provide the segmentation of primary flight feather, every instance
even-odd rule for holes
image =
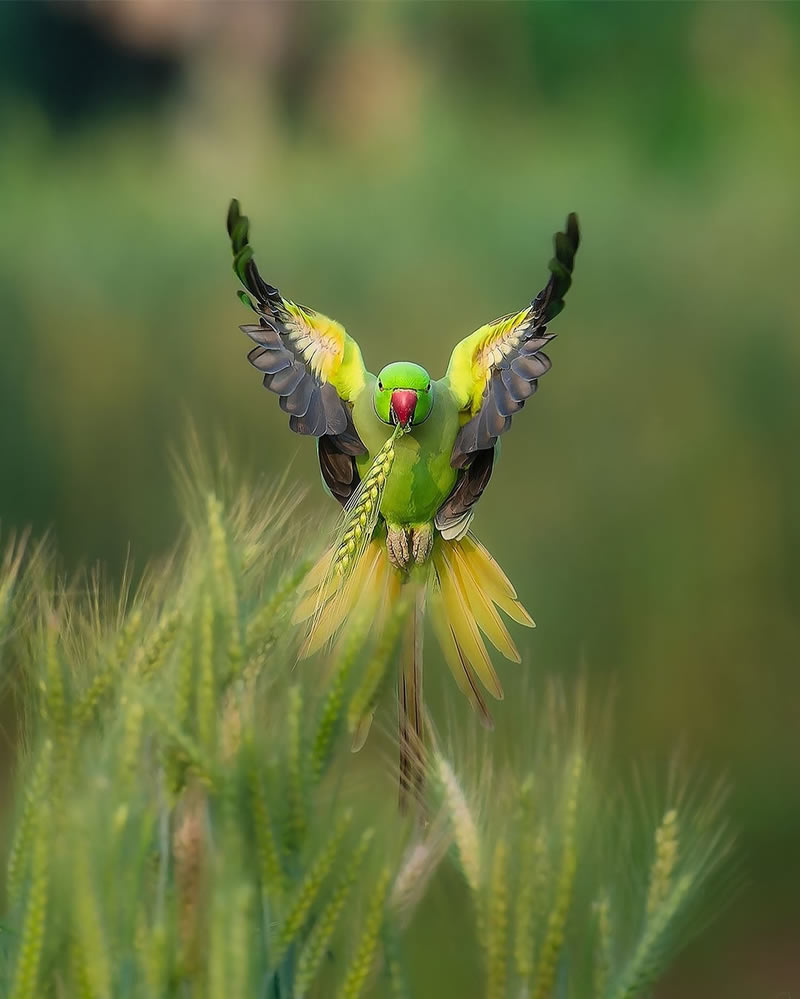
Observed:
[[[519,662],[519,655],[499,610],[520,624],[534,625],[505,574],[469,530],[477,502],[490,480],[498,441],[551,366],[544,348],[553,337],[546,325],[563,309],[580,237],[576,215],[569,214],[564,232],[557,233],[548,282],[526,308],[483,326],[455,346],[445,376],[433,381],[422,366],[405,360],[387,364],[376,377],[366,369],[359,347],[340,323],[286,298],[258,274],[249,240],[249,224],[234,198],[227,218],[236,272],[245,289],[239,296],[255,312],[257,322],[240,327],[255,344],[247,359],[262,372],[264,385],[276,394],[294,432],[316,437],[323,484],[346,511],[341,536],[308,576],[296,617],[313,622],[304,649],[311,654],[343,626],[357,601],[362,613],[371,600],[376,621],[386,618],[387,605],[406,600],[412,609],[399,685],[402,794],[420,786],[423,778],[422,619],[427,605],[441,648],[458,684],[486,724],[492,724],[481,687],[498,699],[503,693],[483,638],[508,658]]]

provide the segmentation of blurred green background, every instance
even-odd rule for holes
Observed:
[[[586,677],[594,700],[615,696],[613,756],[623,774],[634,760],[656,773],[679,743],[708,771],[730,776],[745,887],[687,953],[658,996],[770,997],[800,993],[800,679],[798,675],[800,551],[800,299],[797,276],[800,223],[800,6],[795,4],[505,3],[142,3],[5,3],[0,15],[0,524],[51,533],[68,569],[100,561],[118,576],[129,554],[138,568],[173,542],[180,524],[169,456],[184,449],[189,421],[208,450],[221,433],[236,463],[310,487],[305,512],[325,510],[313,446],[288,432],[284,416],[247,363],[223,217],[233,194],[253,221],[253,241],[263,274],[291,296],[341,320],[359,340],[370,368],[406,356],[441,374],[454,342],[484,322],[522,306],[543,285],[553,232],[574,209],[584,229],[575,282],[540,393],[504,440],[503,458],[477,516],[476,530],[514,580],[540,627],[526,642],[524,670]],[[519,668],[500,664],[508,697],[498,712],[497,754],[526,731]]]

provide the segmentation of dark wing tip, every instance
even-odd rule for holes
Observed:
[[[262,303],[269,302],[270,306],[283,305],[279,292],[261,278],[253,258],[253,250],[249,243],[249,218],[241,213],[238,199],[233,198],[230,203],[227,216],[227,228],[230,239],[233,256],[233,269],[243,286]]]
[[[570,276],[574,266],[574,260],[580,241],[580,234],[578,220],[576,213],[570,213],[567,218],[564,231],[555,233],[554,238],[555,257],[551,261],[549,266],[551,271],[558,277]]]
[[[536,390],[539,378],[550,369],[550,360],[540,349],[555,335],[546,333],[546,324],[563,310],[565,297],[571,285],[574,260],[580,241],[580,233],[577,213],[568,213],[563,233],[559,231],[554,236],[555,255],[549,262],[550,277],[547,284],[531,302],[532,313],[525,338],[514,354],[494,368],[486,386],[479,411],[460,428],[451,453],[451,466],[457,469],[467,468],[476,454],[494,447],[497,440],[509,427],[513,415],[523,407],[525,402]]]
[[[227,216],[227,228],[228,234],[231,240],[233,253],[236,255],[248,245],[249,229],[249,219],[241,213],[238,199],[233,198],[230,203]]]
[[[548,266],[551,273],[551,278],[541,296],[534,301],[534,305],[543,310],[543,319],[548,322],[563,310],[565,297],[571,285],[575,257],[580,241],[580,233],[578,219],[576,213],[570,213],[567,217],[564,232],[559,231],[554,236],[555,255],[550,261]]]
[[[281,340],[282,320],[286,318],[286,307],[278,289],[263,280],[257,269],[249,241],[249,220],[242,212],[237,198],[230,200],[226,222],[233,255],[233,269],[246,290],[236,291],[240,300],[260,316],[259,325],[248,325],[241,327],[258,345],[247,354],[249,362],[264,373],[264,385],[280,396],[280,405],[290,416],[290,428],[296,432],[318,437],[326,433],[334,440],[338,451],[350,459],[367,451],[356,430],[348,407],[338,396],[332,386],[319,383],[297,355]]]
[[[238,199],[232,198],[229,204],[227,215],[227,229],[229,236],[232,236],[237,220],[241,217],[240,206]]]
[[[567,215],[565,230],[565,234],[570,241],[573,247],[573,255],[577,251],[580,241],[580,234],[578,217],[576,213],[572,212]]]

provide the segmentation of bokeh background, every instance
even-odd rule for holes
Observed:
[[[795,4],[593,3],[150,3],[3,3],[0,10],[0,516],[3,529],[50,530],[68,571],[100,561],[117,577],[129,556],[138,568],[171,545],[180,526],[170,456],[185,449],[189,422],[209,450],[220,435],[236,463],[310,487],[305,511],[324,511],[313,446],[289,433],[284,416],[248,364],[224,224],[227,200],[236,194],[250,215],[260,269],[286,293],[343,321],[360,342],[369,367],[406,356],[441,374],[453,343],[482,323],[524,304],[543,284],[553,231],[576,209],[584,234],[573,288],[553,351],[554,369],[504,442],[503,460],[480,507],[476,530],[508,571],[540,625],[525,646],[525,670],[585,677],[598,702],[614,692],[613,762],[662,771],[679,742],[710,772],[728,774],[744,884],[710,929],[690,946],[658,996],[774,997],[800,994],[800,622],[800,334],[800,173],[800,6]],[[498,748],[526,732],[518,668],[504,666],[507,699],[498,711]]]

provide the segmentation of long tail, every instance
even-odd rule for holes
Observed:
[[[301,587],[304,595],[295,613],[295,621],[309,620],[310,624],[302,655],[309,656],[332,639],[357,607],[372,618],[378,631],[387,625],[390,606],[410,584],[416,588],[402,653],[398,684],[400,760],[399,773],[401,807],[411,795],[419,795],[424,783],[423,635],[426,607],[445,659],[459,687],[486,727],[494,727],[481,687],[498,700],[504,695],[483,637],[508,660],[522,661],[500,611],[519,624],[533,628],[534,622],[517,597],[516,591],[496,561],[471,533],[459,539],[447,541],[437,534],[427,572],[416,566],[409,575],[394,568],[389,561],[384,538],[374,537],[347,577],[334,582],[328,569],[334,554],[330,549],[309,573]],[[360,742],[367,736],[368,724],[363,730]]]
[[[493,728],[493,722],[478,682],[496,699],[503,699],[503,690],[486,647],[483,636],[508,660],[519,663],[522,659],[497,608],[513,620],[527,627],[535,627],[534,622],[518,598],[515,589],[496,561],[472,534],[468,534],[460,540],[449,541],[437,536],[432,559],[432,571],[429,587],[431,618],[443,655],[458,685],[486,727]]]
[[[425,780],[424,757],[423,650],[424,646],[424,621],[426,597],[426,587],[420,584],[415,595],[413,610],[409,617],[408,634],[399,673],[398,686],[398,720],[400,749],[399,772],[399,803],[402,810],[406,808],[410,795],[421,796]]]

